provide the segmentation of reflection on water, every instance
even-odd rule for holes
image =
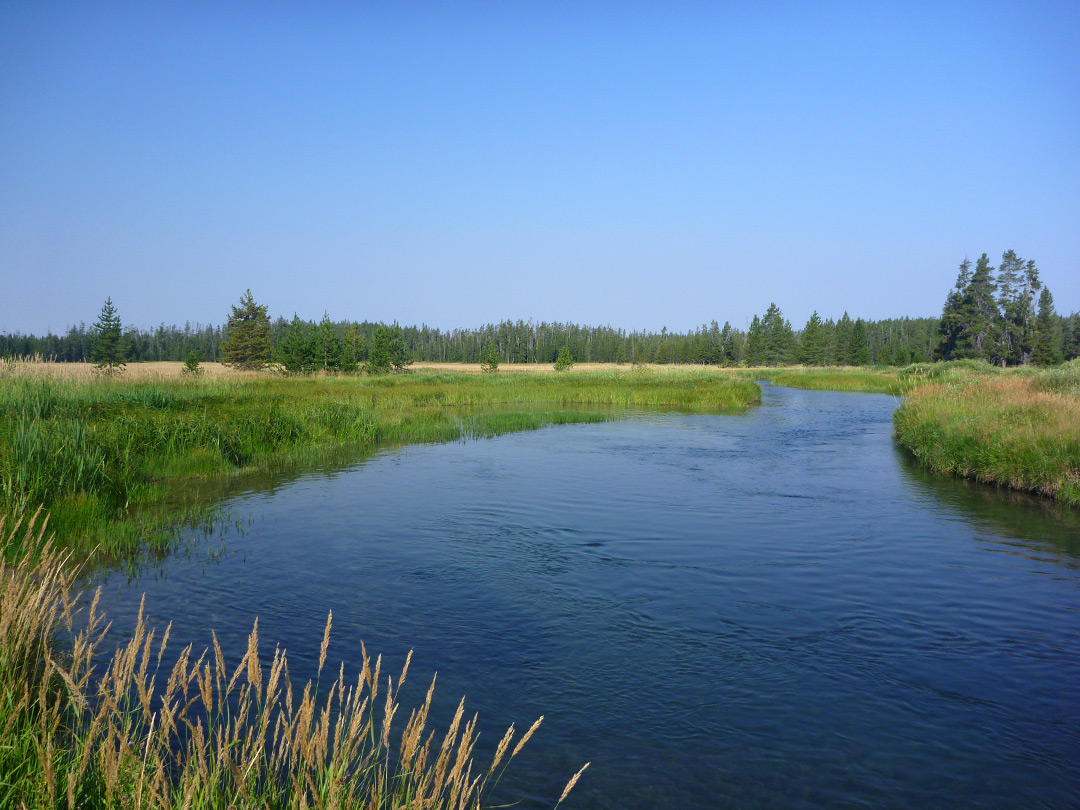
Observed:
[[[255,615],[262,635],[287,647],[294,678],[313,674],[326,612],[333,609],[335,632],[329,655],[355,667],[361,638],[394,668],[415,647],[411,698],[419,700],[434,669],[439,669],[439,716],[447,718],[464,692],[481,716],[481,753],[511,721],[521,726],[545,713],[545,726],[501,784],[495,802],[520,798],[522,807],[550,807],[566,779],[588,759],[594,763],[566,806],[583,808],[884,806],[1066,807],[1080,804],[1080,584],[1076,515],[1045,504],[929,475],[909,464],[891,443],[892,397],[766,388],[762,407],[740,416],[643,413],[615,423],[554,428],[484,441],[406,448],[374,455],[360,464],[272,481],[227,499],[233,519],[215,564],[177,556],[133,586],[123,577],[105,578],[104,602],[119,628],[130,627],[143,589],[154,620],[174,619],[174,642],[205,644],[211,627],[238,656]]]
[[[1056,554],[1059,564],[1075,566],[1080,558],[1080,511],[1044,497],[1009,491],[965,479],[933,473],[921,465],[908,453],[897,448],[900,469],[911,484],[943,506],[953,509],[973,524],[985,526],[988,534],[1005,545],[1020,546],[1038,552]]]

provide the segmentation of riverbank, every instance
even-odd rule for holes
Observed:
[[[0,508],[19,515],[45,505],[60,543],[84,558],[92,554],[114,559],[137,552],[148,543],[168,544],[164,529],[206,500],[189,485],[393,445],[490,436],[549,425],[612,419],[616,408],[737,409],[759,401],[760,391],[753,382],[706,369],[656,370],[638,366],[624,371],[573,371],[560,374],[447,374],[426,372],[378,377],[287,378],[268,374],[215,375],[193,379],[124,375],[114,378],[67,376],[32,366],[0,377]]]
[[[894,415],[895,440],[930,469],[1016,490],[1041,494],[1073,506],[1080,506],[1080,363],[1074,361],[1064,366],[1045,370],[1023,369],[1002,371],[985,364],[945,364],[916,368],[912,374],[913,386]]]

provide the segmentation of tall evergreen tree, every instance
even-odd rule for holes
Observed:
[[[957,280],[953,288],[947,296],[939,326],[939,340],[935,355],[936,359],[943,360],[949,359],[957,352],[957,345],[964,328],[963,305],[965,292],[971,281],[971,263],[966,256],[961,263]]]
[[[825,328],[816,310],[815,309],[803,330],[799,349],[798,360],[805,365],[820,366],[826,364],[826,335]]]
[[[1000,316],[995,298],[996,284],[993,267],[984,252],[977,261],[973,272],[962,297],[960,312],[961,328],[953,354],[949,359],[955,357],[994,360]]]
[[[277,357],[287,373],[292,374],[306,373],[312,370],[313,362],[313,355],[310,338],[310,330],[308,324],[300,320],[295,313],[293,318],[285,330],[277,346]]]
[[[97,368],[110,375],[121,371],[125,365],[122,358],[123,350],[122,323],[109,296],[103,306],[98,320],[93,327],[91,350],[91,357]]]
[[[324,316],[321,322],[313,331],[313,346],[315,363],[324,371],[337,371],[341,369],[342,353],[342,343],[333,324],[330,320],[328,314],[324,312]]]
[[[759,315],[754,315],[747,334],[745,349],[745,358],[748,366],[759,366],[765,364],[765,342],[764,329]]]
[[[854,323],[851,332],[848,353],[849,361],[852,365],[865,366],[870,364],[870,353],[866,323],[859,317]]]
[[[851,348],[853,344],[852,335],[854,324],[846,310],[834,328],[834,353],[835,363],[839,365],[852,365],[855,361],[851,354]]]
[[[265,368],[270,361],[272,348],[270,323],[267,313],[267,307],[256,304],[249,288],[242,297],[239,306],[233,306],[225,330],[226,336],[221,346],[223,364],[243,369],[254,370]]]
[[[1049,288],[1043,287],[1039,300],[1038,314],[1035,323],[1033,348],[1031,361],[1042,366],[1054,365],[1062,362],[1064,358],[1064,335],[1061,320],[1054,311],[1053,298]]]

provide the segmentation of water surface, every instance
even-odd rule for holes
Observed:
[[[448,717],[462,693],[481,716],[482,742],[492,746],[506,726],[548,718],[492,799],[522,799],[520,807],[551,807],[569,776],[588,759],[593,763],[565,808],[1064,807],[1080,805],[1080,524],[1075,513],[1039,501],[926,474],[891,444],[892,397],[765,387],[762,406],[740,415],[636,414],[614,423],[566,426],[478,441],[393,450],[344,468],[314,472],[230,499],[246,530],[228,533],[213,563],[202,553],[172,558],[134,582],[114,573],[105,582],[104,603],[121,631],[130,624],[144,589],[152,621],[174,620],[173,641],[204,646],[213,627],[237,658],[256,615],[262,636],[287,646],[294,679],[313,675],[327,610],[335,613],[330,658],[357,667],[361,639],[398,669],[407,650],[415,649],[411,695],[419,700],[433,671],[439,670],[440,717]]]

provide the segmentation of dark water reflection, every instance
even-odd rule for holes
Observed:
[[[217,564],[179,557],[134,584],[115,574],[106,582],[104,602],[119,627],[129,626],[143,589],[154,620],[175,620],[173,639],[204,646],[212,627],[238,655],[255,615],[264,636],[288,647],[294,677],[313,673],[326,612],[335,611],[330,657],[355,666],[361,638],[395,665],[414,647],[413,695],[418,699],[436,667],[444,717],[465,692],[491,746],[511,721],[524,726],[543,713],[548,720],[493,799],[524,797],[523,807],[550,807],[568,776],[588,759],[594,763],[566,807],[1064,807],[1080,805],[1080,525],[1075,512],[926,474],[909,463],[891,442],[892,397],[766,388],[762,407],[740,416],[641,414],[617,423],[561,427],[462,444],[410,447],[378,455],[357,466],[300,477],[270,491],[238,494],[230,504],[248,528],[227,538]]]

